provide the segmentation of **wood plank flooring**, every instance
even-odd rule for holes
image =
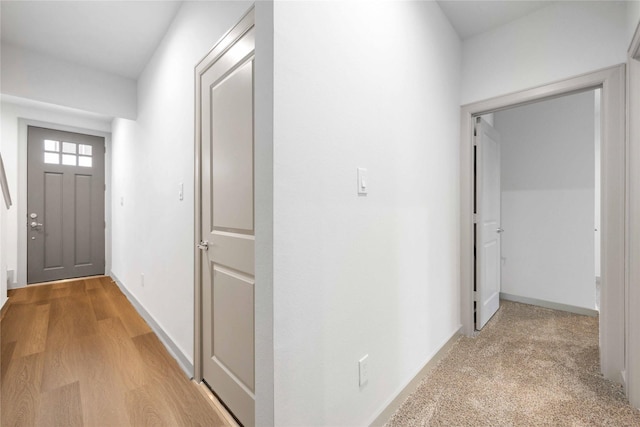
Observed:
[[[0,324],[0,426],[11,426],[230,426],[228,415],[218,409],[197,384],[189,380],[152,331],[109,277],[99,277],[46,285],[31,286],[10,291],[8,307]]]

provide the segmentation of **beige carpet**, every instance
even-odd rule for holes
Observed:
[[[640,426],[640,412],[629,406],[621,387],[606,380],[599,373],[598,338],[598,319],[511,302],[502,302],[501,309],[476,338],[461,338],[388,422],[388,426]]]

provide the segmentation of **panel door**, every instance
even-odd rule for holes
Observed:
[[[29,126],[28,131],[28,150],[27,217],[24,222],[27,229],[27,283],[33,283],[104,274],[105,264],[105,245],[104,196],[105,192],[104,171],[105,138]]]
[[[239,36],[234,30],[222,42],[230,46],[218,56],[204,60],[196,69],[205,70],[199,76],[199,100],[201,147],[201,223],[202,306],[202,347],[203,379],[222,401],[246,427],[254,424],[255,377],[254,372],[254,168],[253,160],[254,142],[253,112],[254,36],[253,24],[246,17],[240,25],[246,26]]]
[[[481,329],[495,313],[499,307],[499,297],[501,286],[501,195],[500,172],[500,134],[484,120],[479,120],[476,126],[476,246],[476,329]]]

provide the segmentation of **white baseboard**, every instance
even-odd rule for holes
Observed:
[[[599,314],[597,310],[580,307],[559,303],[514,295],[500,292],[500,299],[531,305],[533,305],[556,310],[570,312],[576,314],[584,315],[592,317],[597,317]]]
[[[194,367],[187,357],[151,315],[133,295],[128,290],[118,278],[111,272],[110,276],[118,286],[123,293],[132,304],[141,317],[147,322],[153,331],[178,363],[188,377],[192,379],[194,376]]]
[[[399,409],[409,395],[415,391],[424,377],[425,377],[447,353],[456,341],[461,337],[461,326],[450,338],[426,363],[410,380],[397,391],[394,395],[374,417],[372,422],[367,425],[374,427],[381,426],[386,424],[394,413]]]
[[[25,286],[19,286],[15,276],[15,270],[7,270],[7,288],[10,289],[16,289]]]
[[[2,319],[4,312],[8,307],[9,298],[6,296],[0,296],[0,298],[1,298],[5,299],[0,303],[0,319]]]

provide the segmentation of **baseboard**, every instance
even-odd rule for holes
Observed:
[[[597,310],[580,307],[559,303],[514,295],[500,292],[500,299],[510,301],[531,305],[533,305],[556,310],[570,312],[576,314],[593,317],[597,317],[599,314]]]
[[[12,289],[13,287],[17,285],[17,283],[14,279],[15,275],[15,270],[7,270],[6,274],[7,286],[8,289]]]
[[[138,300],[128,290],[118,278],[111,272],[111,277],[123,293],[132,304],[141,317],[145,320],[167,349],[170,354],[174,357],[187,376],[191,379],[194,375],[194,367],[187,357],[152,316],[146,310]]]
[[[0,321],[3,319],[7,311],[10,304],[9,303],[9,298],[5,297],[5,299],[0,309]]]
[[[416,390],[420,383],[427,375],[448,352],[460,337],[462,328],[460,327],[450,338],[410,380],[395,393],[393,397],[390,399],[368,425],[373,427],[378,426],[384,426],[405,401],[408,396]]]
[[[8,281],[7,284],[7,289],[9,290],[22,288],[27,286],[25,285],[27,284],[21,285],[16,281],[10,282],[12,281]]]

